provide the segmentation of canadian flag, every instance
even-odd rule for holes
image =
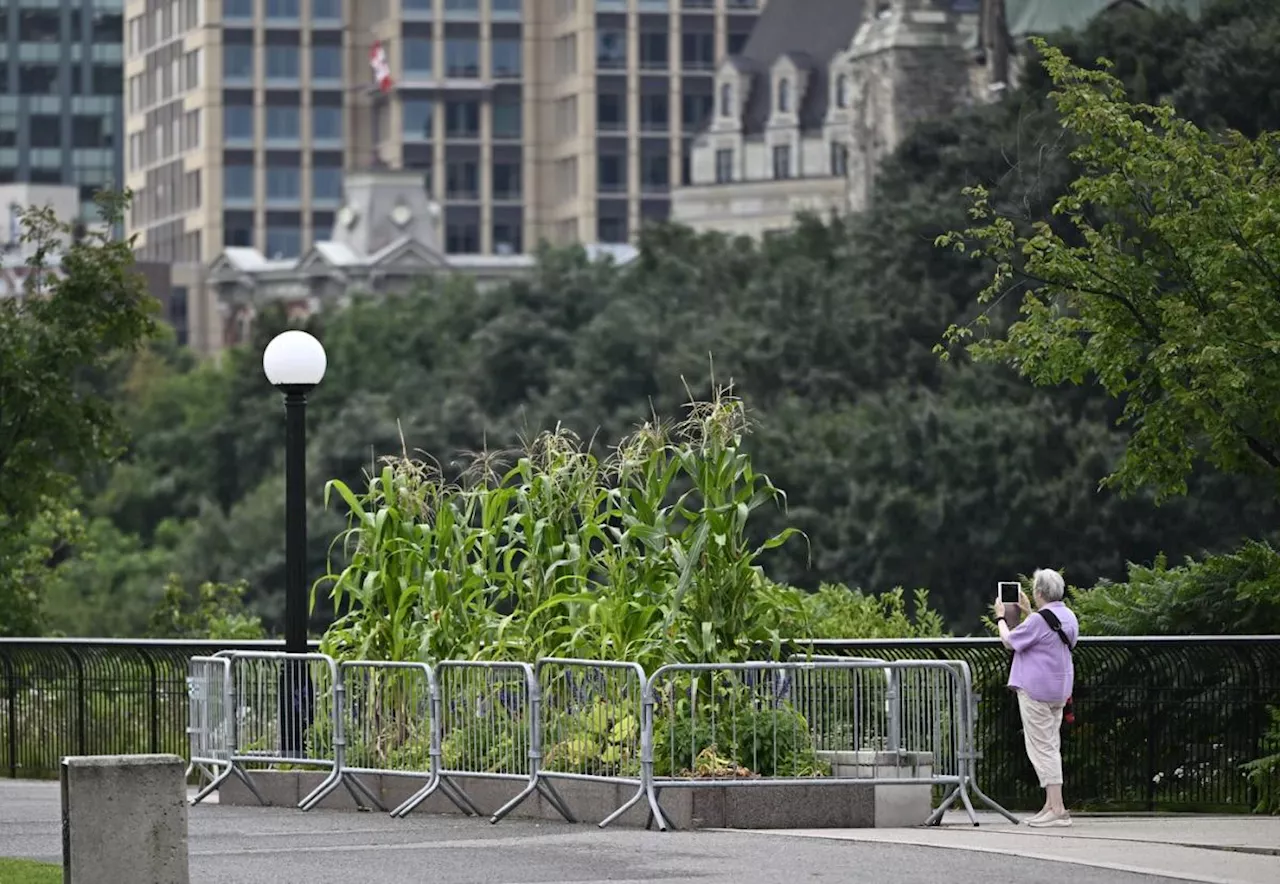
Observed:
[[[371,47],[370,62],[376,84],[383,93],[389,92],[392,85],[391,72],[385,48],[380,41],[375,41]]]

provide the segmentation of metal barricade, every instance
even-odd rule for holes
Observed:
[[[345,786],[359,805],[364,798],[380,810],[387,811],[381,799],[360,780],[361,775],[397,774],[426,776],[430,785],[438,774],[440,745],[436,722],[438,695],[433,671],[427,664],[403,662],[344,661],[338,666],[337,705],[344,742],[338,780],[311,796],[308,807],[313,807],[341,784]]]
[[[201,778],[201,786],[191,800],[192,805],[197,804],[219,787],[232,773],[232,746],[233,742],[230,661],[224,657],[192,657],[188,665],[187,689],[189,710],[187,732],[191,757],[186,777],[197,771]]]
[[[490,816],[492,824],[499,821],[535,792],[541,792],[565,819],[572,822],[574,818],[552,789],[539,778],[540,742],[540,694],[533,667],[525,663],[465,661],[443,661],[436,666],[438,697],[436,730],[440,740],[440,759],[436,777],[392,812],[393,816],[404,817],[438,789],[463,810],[480,815],[480,811],[456,779],[461,777],[526,781],[524,789]]]
[[[646,676],[639,664],[562,658],[541,658],[536,665],[537,682],[541,693],[541,725],[542,757],[539,773],[540,782],[554,792],[549,780],[556,778],[614,783],[635,786],[635,794],[598,824],[603,829],[643,799],[647,792],[645,784],[651,776],[651,731],[645,697]]]
[[[869,781],[949,787],[950,793],[925,822],[934,823],[959,798],[977,825],[969,791],[1012,820],[1017,820],[985,796],[974,783],[971,679],[967,667],[954,661],[811,658],[778,663],[674,664],[661,667],[648,679],[645,702],[651,706],[653,773],[646,786],[659,828],[667,828],[656,798],[661,789],[713,784],[745,787],[804,782],[816,785]]]
[[[338,670],[334,659],[322,654],[289,654],[277,652],[231,651],[216,655],[229,661],[231,680],[230,703],[234,711],[231,766],[233,772],[262,804],[266,803],[247,772],[246,765],[290,765],[327,768],[330,772],[323,782],[297,804],[300,809],[312,808],[318,795],[327,794],[339,780],[343,757],[342,719],[337,713]]]

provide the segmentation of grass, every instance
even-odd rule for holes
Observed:
[[[63,871],[60,866],[51,864],[36,862],[28,860],[0,858],[0,881],[4,884],[60,884],[63,877]]]

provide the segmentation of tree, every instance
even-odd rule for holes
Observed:
[[[1037,40],[1064,126],[1078,140],[1072,156],[1082,171],[1054,208],[1060,227],[1042,219],[1023,229],[1012,217],[994,211],[986,188],[970,188],[975,226],[939,238],[939,243],[994,263],[994,272],[979,301],[990,306],[1019,297],[1021,314],[1008,326],[989,322],[990,314],[948,328],[947,342],[969,341],[968,351],[980,361],[1004,363],[1039,385],[1095,382],[1125,403],[1121,420],[1131,430],[1122,459],[1106,481],[1127,492],[1148,485],[1162,498],[1184,491],[1196,461],[1206,459],[1222,470],[1280,478],[1280,209],[1280,139],[1268,133],[1251,140],[1238,133],[1212,134],[1178,116],[1172,107],[1133,103],[1111,72],[1077,67],[1061,52]],[[987,333],[973,340],[975,326]]]
[[[133,351],[154,334],[156,306],[141,276],[133,272],[132,243],[94,232],[78,237],[72,227],[57,220],[50,209],[34,209],[23,214],[24,242],[34,246],[24,295],[0,301],[0,635],[30,632],[38,621],[38,595],[31,583],[39,578],[25,565],[35,549],[56,550],[58,531],[49,529],[67,523],[68,495],[78,477],[119,451],[120,430],[102,380],[118,354]],[[107,231],[120,217],[129,195],[103,196],[100,203]]]

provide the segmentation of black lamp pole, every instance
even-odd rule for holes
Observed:
[[[314,385],[281,385],[286,408],[286,495],[285,653],[291,654],[307,654],[308,628],[306,480],[306,395]],[[287,757],[299,757],[304,754],[306,735],[312,720],[314,689],[306,660],[288,660],[280,673],[283,681],[280,693],[283,754]]]

